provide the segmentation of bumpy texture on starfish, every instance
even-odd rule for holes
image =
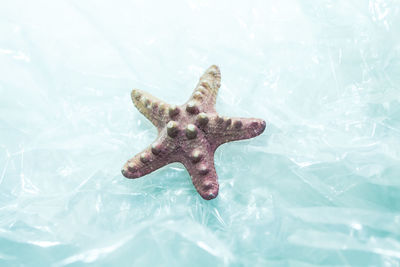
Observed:
[[[251,138],[259,135],[264,131],[266,124],[264,120],[252,118],[232,118],[219,116],[214,108],[221,79],[220,69],[214,65],[207,69],[200,79],[190,99],[184,104],[180,106],[167,104],[145,92],[136,89],[132,91],[131,96],[134,104],[142,114],[158,128],[158,137],[150,146],[134,157],[127,161],[122,170],[122,174],[128,178],[138,178],[173,162],[181,162],[187,169],[197,190],[202,197],[207,200],[215,198],[218,194],[219,186],[214,165],[214,152],[221,144],[232,141]]]

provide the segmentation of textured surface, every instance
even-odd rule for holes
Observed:
[[[78,1],[2,1],[0,12],[0,265],[107,265],[208,266],[212,265],[253,266],[373,265],[398,266],[400,258],[400,46],[399,0],[275,1],[173,1]],[[134,182],[124,178],[119,171],[123,162],[155,139],[157,133],[152,124],[133,108],[130,98],[131,87],[141,88],[169,103],[181,104],[187,100],[187,91],[210,64],[219,64],[224,75],[215,109],[222,115],[265,118],[268,124],[266,132],[257,138],[224,145],[216,151],[215,164],[220,180],[220,193],[217,199],[205,202],[196,192],[185,169],[179,164],[171,165]]]
[[[155,141],[141,152],[126,162],[121,171],[126,178],[139,178],[171,163],[178,162],[183,164],[187,170],[197,191],[204,199],[209,200],[216,198],[219,190],[219,185],[214,163],[215,150],[221,145],[228,142],[253,138],[265,130],[266,124],[264,120],[252,118],[223,117],[218,114],[215,109],[216,98],[221,84],[221,73],[217,65],[211,65],[200,78],[192,95],[186,103],[180,106],[168,104],[149,94],[136,89],[132,90],[131,97],[134,104],[143,115],[157,127],[158,135]]]

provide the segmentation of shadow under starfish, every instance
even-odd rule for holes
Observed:
[[[218,115],[215,109],[216,98],[221,81],[220,69],[214,65],[207,69],[200,79],[192,95],[186,103],[180,106],[168,104],[145,92],[136,89],[132,91],[131,96],[134,104],[140,112],[158,128],[158,137],[152,144],[134,157],[127,161],[122,170],[122,174],[128,178],[138,178],[145,175],[170,163],[181,162],[189,172],[196,190],[204,199],[209,200],[215,198],[218,194],[219,186],[214,165],[214,153],[218,146],[227,142],[251,138],[259,135],[264,131],[266,124],[264,120],[253,118],[238,118],[222,117]]]

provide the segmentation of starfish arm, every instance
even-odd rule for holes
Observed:
[[[207,109],[211,110],[215,110],[214,106],[215,106],[217,94],[221,84],[221,75],[220,70],[217,65],[213,65],[208,68],[200,78],[199,82],[196,86],[194,91],[188,102],[188,103],[192,102],[197,104],[202,107],[202,111]]]
[[[224,143],[238,140],[249,139],[257,136],[261,134],[265,129],[266,125],[265,121],[261,119],[251,118],[234,118],[215,116],[209,124],[205,130],[207,134],[215,136],[215,143],[216,147]]]
[[[149,120],[159,129],[165,125],[165,118],[168,114],[168,109],[169,111],[170,106],[169,104],[157,98],[146,92],[137,89],[133,89],[131,93],[131,97],[134,104],[141,113]]]
[[[177,146],[167,138],[159,137],[154,143],[132,158],[126,162],[121,171],[124,176],[128,178],[138,178],[150,173],[170,163],[178,161],[174,153],[176,150]]]
[[[198,150],[194,150],[194,154],[192,153],[189,157],[190,160],[183,160],[182,162],[188,171],[191,177],[193,184],[200,195],[203,199],[209,200],[217,197],[219,188],[218,180],[214,164],[214,158],[213,153],[205,154],[201,152],[197,155],[195,151],[199,152]]]

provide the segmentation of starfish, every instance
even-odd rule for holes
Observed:
[[[264,120],[253,118],[235,118],[220,116],[215,109],[216,98],[221,82],[221,75],[218,67],[212,64],[201,77],[193,93],[187,102],[180,106],[168,104],[145,92],[137,89],[132,90],[131,97],[134,104],[141,113],[157,127],[158,135],[155,141],[141,152],[126,162],[121,171],[126,178],[139,178],[173,162],[179,162],[183,164],[190,174],[193,184],[202,198],[209,200],[217,197],[219,189],[218,179],[214,165],[214,152],[222,144],[232,141],[252,138],[259,135],[264,131],[266,124]]]

